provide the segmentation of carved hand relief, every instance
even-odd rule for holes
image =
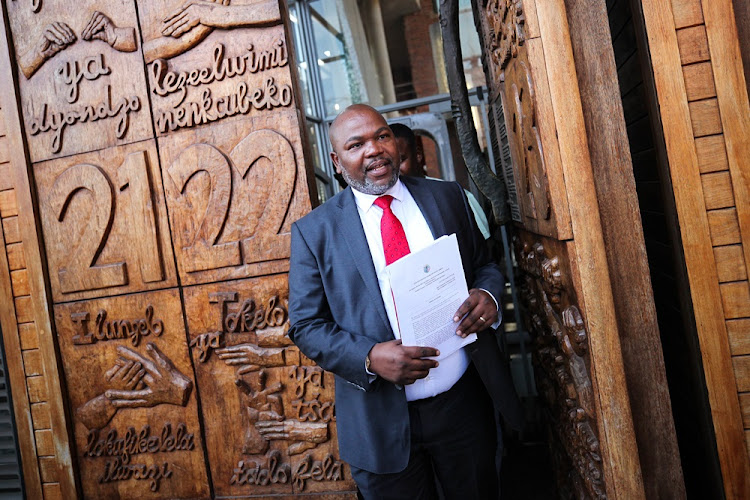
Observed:
[[[156,492],[162,497],[177,498],[208,497],[208,491],[192,367],[185,339],[184,323],[178,290],[167,290],[55,305],[55,321],[61,360],[66,380],[68,403],[72,410],[81,484],[85,498],[137,497]]]
[[[116,0],[103,1],[81,0],[72,8],[70,3],[50,0],[36,14],[19,0],[9,3],[10,24],[20,73],[19,83],[24,119],[32,162],[100,149],[150,138],[153,132],[142,59],[138,44],[137,19],[134,5],[127,6]]]
[[[286,275],[187,287],[184,291],[190,343],[203,410],[224,424],[206,427],[206,441],[216,495],[289,494],[354,489],[349,472],[337,457],[333,377],[304,357],[288,338],[288,296]]]
[[[584,320],[578,307],[566,244],[521,231],[514,238],[515,255],[523,274],[520,295],[528,314],[530,330],[534,339],[534,370],[538,389],[545,400],[551,414],[553,448],[558,451],[553,454],[557,470],[569,472],[559,480],[562,491],[573,483],[580,487],[578,498],[606,499],[597,427],[597,414],[588,356],[588,336]]]
[[[154,142],[150,141],[123,147],[49,161],[35,166],[39,202],[54,302],[172,286],[176,284],[164,202]]]
[[[205,133],[199,130],[159,139],[164,181],[178,266],[183,282],[189,284],[286,271],[290,245],[290,225],[307,205],[306,192],[304,165],[295,114],[285,113],[266,118],[218,125]],[[219,145],[203,141],[217,137],[223,138]],[[222,137],[223,130],[230,132]]]
[[[159,136],[182,129],[209,124],[232,117],[253,116],[292,106],[294,100],[286,39],[277,0],[255,1],[232,0],[192,2],[161,0],[152,2],[140,2],[138,6],[142,23],[144,40],[144,57],[147,63],[156,131]]]

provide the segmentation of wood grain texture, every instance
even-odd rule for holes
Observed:
[[[143,62],[138,42],[138,22],[134,2],[124,3],[118,0],[83,0],[74,3],[47,5],[35,13],[25,5],[17,2],[8,3],[9,19],[19,70],[18,85],[32,162],[125,144],[146,139],[152,136],[152,124]],[[52,45],[46,37],[53,22],[57,33],[66,32]],[[93,32],[87,28],[94,25],[98,27]]]
[[[607,267],[600,264],[607,260],[586,133],[565,5],[562,0],[537,3],[537,11],[545,52],[545,60],[561,150],[561,156],[570,206],[571,223],[576,244],[577,263],[585,272],[581,272],[581,294],[586,310],[590,337],[591,355],[599,397],[597,404],[607,494],[612,498],[632,499],[645,498],[644,488],[626,385],[611,281]]]
[[[709,60],[710,58],[706,33],[705,26],[701,25],[677,30],[677,39],[679,46],[679,51],[682,65],[685,65]]]
[[[50,425],[53,435],[56,465],[58,469],[57,489],[67,498],[73,498],[78,495],[71,456],[68,430],[54,338],[52,334],[50,313],[47,301],[47,289],[35,216],[36,212],[32,196],[31,183],[29,179],[29,163],[19,111],[21,105],[12,77],[14,73],[7,49],[0,52],[0,77],[2,81],[0,88],[0,106],[3,111],[10,153],[10,172],[18,206],[18,221],[21,243],[15,244],[16,263],[27,269],[33,313],[33,318],[39,337],[39,346],[45,375],[27,378],[26,385],[30,402],[49,402],[52,408]],[[33,441],[25,434],[21,445],[24,468],[30,460],[36,464]],[[0,39],[4,47],[12,47],[4,21],[0,26]],[[39,473],[35,471],[29,478],[31,491],[39,492],[39,485],[35,484]],[[3,3],[3,14],[7,16],[7,9],[18,5]],[[29,413],[26,409],[24,418],[28,418]]]
[[[18,225],[18,217],[11,217],[2,219],[2,225],[6,244],[15,243],[20,242],[20,235]]]
[[[721,282],[738,281],[747,279],[747,269],[744,262],[744,258],[741,245],[727,245],[729,246],[714,247],[714,252],[719,280]]]
[[[694,137],[699,137],[718,134],[722,133],[722,127],[717,99],[707,99],[705,100],[690,102],[689,106]]]
[[[13,392],[13,411],[15,423],[15,428],[19,443],[18,447],[21,458],[21,465],[25,483],[25,491],[27,495],[35,495],[38,499],[42,494],[41,479],[36,454],[33,435],[33,425],[30,409],[30,401],[26,386],[26,380],[22,357],[23,337],[20,333],[12,296],[12,286],[10,276],[9,256],[6,252],[6,245],[4,237],[4,232],[0,232],[0,290],[2,294],[0,301],[0,323],[5,360],[6,379]],[[0,38],[4,35],[2,26],[0,22]],[[0,147],[7,147],[7,141],[3,140]],[[0,86],[0,95],[4,87]],[[0,14],[2,14],[2,6],[0,6]]]
[[[740,282],[723,283],[720,285],[725,317],[728,319],[743,318],[750,317],[750,288],[747,281],[738,281]]]
[[[722,311],[721,294],[718,287],[718,274],[714,263],[709,220],[703,199],[697,155],[693,143],[693,133],[682,69],[685,54],[694,53],[677,41],[685,42],[685,34],[689,29],[698,32],[703,28],[687,28],[676,33],[672,11],[663,2],[643,1],[643,9],[663,127],[672,178],[681,180],[673,185],[687,270],[691,288],[693,307],[698,333],[722,472],[727,496],[731,498],[750,497],[750,466],[747,459],[742,424],[728,339]]]
[[[732,355],[750,354],[750,319],[738,319],[734,320],[728,320],[726,323]]]
[[[742,409],[743,424],[746,429],[750,429],[750,393],[745,393],[739,395],[741,409]]]
[[[13,188],[12,182],[12,178],[10,175],[10,163],[2,163],[0,166],[0,191],[8,190]],[[4,142],[7,142],[7,139],[4,139]]]
[[[731,179],[728,172],[721,172],[700,175],[703,188],[706,210],[712,210],[733,207],[735,203]]]
[[[607,13],[604,2],[586,2],[578,0],[566,0],[572,45],[595,186],[608,264],[629,397],[646,498],[685,498],[685,491],[670,401],[660,337],[637,196],[629,143],[624,117]]]
[[[297,115],[289,111],[277,111],[276,114],[216,124],[209,128],[182,130],[158,139],[165,190],[179,274],[184,285],[288,271],[291,223],[309,210],[310,206],[303,154]]]
[[[193,371],[185,338],[185,324],[177,288],[60,304],[55,306],[55,322],[71,410],[74,417],[74,434],[83,494],[87,497],[136,498],[156,492],[167,498],[197,498],[209,496],[203,441],[200,431],[197,396]],[[123,445],[137,436],[145,436],[153,445],[144,449],[128,448],[132,456],[126,465],[119,460],[121,453],[104,445],[110,434]],[[149,480],[118,481],[117,471],[129,464],[151,471]]]
[[[711,241],[714,246],[719,246],[723,245],[736,244],[741,242],[737,212],[735,208],[727,208],[723,209],[713,210],[708,212],[708,220],[710,229]]]
[[[677,29],[696,25],[703,24],[703,18],[700,0],[671,0],[674,18],[674,24]]]
[[[272,276],[185,287],[185,309],[188,320],[188,333],[204,415],[211,420],[225,422],[223,426],[207,426],[206,445],[215,493],[220,496],[288,494],[353,490],[354,486],[348,468],[339,460],[336,432],[333,418],[335,407],[332,374],[324,372],[301,354],[288,337],[288,292],[287,275]],[[243,464],[257,464],[271,475],[285,471],[284,476],[265,484],[257,484],[244,471]],[[327,462],[329,472],[318,477],[310,477],[304,472],[309,464]],[[263,429],[279,428],[275,437]]]
[[[18,207],[17,203],[15,189],[10,189],[12,190],[0,191],[0,216],[4,218],[18,215]]]
[[[51,160],[34,165],[37,192],[53,298],[55,303],[80,299],[176,286],[177,282],[158,159],[156,141],[152,140]]]
[[[711,63],[709,62],[703,62],[684,66],[683,69],[683,74],[685,81],[686,92],[689,101],[699,100],[714,97],[716,93]]]
[[[34,323],[27,323],[23,324],[19,324],[18,326],[21,348],[25,350],[30,349],[37,349],[39,346],[39,338],[38,333],[36,327]]]
[[[50,415],[49,404],[45,402],[46,403],[38,403],[31,405],[31,413],[34,426],[35,429],[46,429],[50,428],[51,424],[51,419]]]
[[[750,391],[750,356],[733,356],[733,361],[737,382],[737,392],[746,392]]]
[[[738,220],[742,237],[746,268],[750,268],[750,155],[750,101],[742,65],[743,57],[740,50],[739,39],[733,8],[731,0],[722,0],[709,3],[702,0],[709,45],[711,50],[714,73],[721,76],[716,82],[717,96],[735,200]]]
[[[23,351],[23,357],[24,371],[27,376],[38,375],[43,375],[43,368],[40,353],[38,349]]]
[[[708,136],[695,139],[695,145],[699,166],[701,173],[705,173],[719,171],[728,170],[728,160],[723,135],[719,134],[720,135]]]

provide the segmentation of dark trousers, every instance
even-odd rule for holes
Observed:
[[[367,500],[396,499],[411,500],[420,499],[429,500],[438,498],[437,488],[441,488],[445,500],[498,499],[498,482],[495,462],[496,448],[496,430],[492,403],[474,367],[470,365],[463,377],[448,391],[431,398],[410,402],[409,409],[411,432],[410,458],[406,469],[398,473],[388,474],[374,474],[351,466],[351,472],[363,498]]]

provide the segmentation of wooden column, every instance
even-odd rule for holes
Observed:
[[[601,219],[629,394],[645,489],[647,498],[685,498],[685,493],[657,320],[630,153],[605,1],[565,0],[589,149]]]

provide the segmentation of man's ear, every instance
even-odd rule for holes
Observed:
[[[341,168],[337,153],[333,151],[330,153],[330,157],[336,169],[337,173],[341,174]]]

